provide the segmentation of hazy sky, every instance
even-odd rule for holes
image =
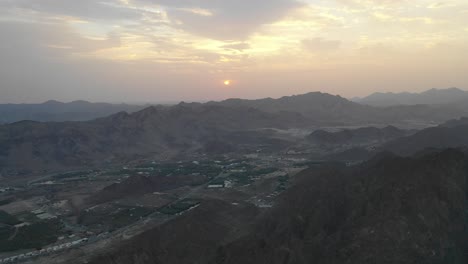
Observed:
[[[276,97],[313,91],[323,91],[348,97],[365,95],[377,91],[419,91],[431,88],[458,87],[468,89],[468,0],[326,0],[162,0],[0,0],[0,103],[13,102],[39,102],[51,99],[66,101],[79,99],[118,102],[221,99],[231,97],[253,98]],[[231,86],[223,85],[224,80],[231,80]]]

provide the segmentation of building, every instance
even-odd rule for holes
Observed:
[[[224,183],[224,187],[227,188],[232,188],[233,186],[233,182],[228,180],[225,180]]]
[[[207,188],[213,188],[211,189],[216,188],[224,188],[225,187],[224,184],[211,184],[207,186],[209,187]]]

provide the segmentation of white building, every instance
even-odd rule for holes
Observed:
[[[224,184],[211,184],[207,186],[209,187],[207,188],[224,188]]]

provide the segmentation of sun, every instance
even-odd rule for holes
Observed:
[[[231,85],[231,80],[226,80],[223,82],[225,86],[227,86]]]

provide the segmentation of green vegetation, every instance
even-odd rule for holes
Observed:
[[[162,208],[158,210],[161,213],[169,215],[175,215],[179,213],[183,212],[199,204],[200,202],[201,201],[190,199],[185,199],[180,201],[173,204],[171,204]]]
[[[41,248],[45,246],[55,242],[62,233],[62,223],[56,219],[35,223],[31,225],[22,227],[16,232],[18,232],[11,241],[3,235],[3,239],[0,239],[0,252],[14,251],[24,249]]]
[[[326,161],[307,161],[303,162],[299,162],[294,164],[294,167],[314,167],[323,165],[327,163]]]
[[[14,231],[14,227],[6,225],[0,225],[0,241],[8,239],[13,233]]]
[[[141,207],[131,207],[123,206],[118,208],[113,207],[106,210],[96,210],[85,212],[81,215],[79,220],[81,224],[85,225],[89,227],[105,227],[106,231],[118,229],[131,224],[137,221],[141,218],[149,215],[154,212],[151,208]]]
[[[286,190],[287,188],[288,183],[289,185],[289,179],[290,181],[289,175],[286,175],[278,177],[278,185],[276,189],[277,192],[282,192]]]
[[[84,171],[79,171],[63,173],[52,176],[53,181],[54,180],[58,180],[70,178],[85,177],[89,175],[89,174],[93,172],[94,171],[88,170]]]
[[[225,179],[221,178],[217,178],[219,179],[215,179],[209,182],[209,184],[214,185],[224,185]]]
[[[107,171],[102,174],[104,176],[120,176],[127,175],[131,173],[131,171],[127,169],[122,169],[118,170],[111,170]]]
[[[111,227],[115,229],[121,228],[130,224],[142,218],[143,217],[147,216],[153,212],[153,210],[148,208],[142,207],[136,207],[132,208],[127,208],[123,210],[121,210],[115,214],[112,215],[112,220]]]
[[[278,171],[278,168],[270,167],[272,168],[265,168],[254,170],[248,170],[244,172],[239,172],[231,173],[229,177],[229,179],[233,180],[237,183],[242,185],[246,185],[251,183],[254,182],[253,177],[255,177],[272,173]]]
[[[0,206],[6,205],[9,204],[14,201],[14,198],[10,197],[12,198],[8,198],[1,200],[0,201]]]
[[[0,224],[13,225],[15,225],[21,223],[17,218],[11,215],[4,211],[0,210]]]
[[[235,173],[231,173],[229,177],[229,178],[233,180],[237,183],[242,185],[246,185],[251,183],[254,182],[251,177],[251,176],[250,172],[237,172]]]
[[[23,222],[27,222],[32,223],[40,221],[40,219],[36,217],[36,215],[30,212],[23,212],[15,216]]]
[[[177,163],[157,164],[152,163],[142,164],[131,170],[136,172],[143,171],[151,171],[158,174],[163,176],[176,175],[190,175],[195,173],[206,176],[211,178],[217,176],[222,170],[221,166],[214,163],[210,161],[206,161],[202,162],[198,162],[197,164],[192,162]]]
[[[276,172],[277,170],[278,172],[278,168],[272,167],[268,168],[264,168],[253,171],[252,174],[254,176],[264,175]]]

